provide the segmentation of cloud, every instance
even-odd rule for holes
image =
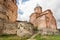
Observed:
[[[22,14],[24,15],[18,14],[18,18],[16,18],[22,21],[29,21],[29,16],[30,16],[32,12],[35,12],[33,10],[35,6],[36,8],[36,4],[39,4],[41,7],[42,5],[43,11],[47,9],[51,9],[53,12],[53,14],[55,17],[56,18],[58,27],[60,28],[60,22],[57,20],[60,20],[60,0],[31,0],[23,2],[23,3],[22,5],[22,0],[19,0],[19,2],[18,9],[22,9],[20,10],[24,13]]]

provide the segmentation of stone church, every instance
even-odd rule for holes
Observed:
[[[48,9],[43,12],[42,11],[42,7],[38,6],[34,8],[34,14],[33,12],[30,16],[30,21],[29,19],[30,23],[31,23],[39,30],[43,30],[44,31],[48,29],[48,30],[52,31],[56,31],[57,30],[57,26],[55,17],[53,16],[53,12],[49,9]]]

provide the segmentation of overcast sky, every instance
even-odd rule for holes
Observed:
[[[49,9],[51,9],[55,18],[56,18],[57,23],[57,27],[60,28],[60,0],[17,0],[18,12],[18,16],[17,20],[24,21],[29,21],[29,16],[30,16],[32,12],[35,12],[33,11],[37,4],[39,4],[42,8],[43,11]]]

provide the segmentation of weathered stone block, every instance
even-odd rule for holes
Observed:
[[[4,23],[3,35],[4,34],[16,34],[17,30],[17,23]]]
[[[33,27],[30,23],[26,22],[19,22],[18,25],[17,35],[21,37],[29,37],[34,34],[32,33],[34,32],[33,29]]]

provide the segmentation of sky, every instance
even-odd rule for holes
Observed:
[[[60,0],[16,0],[17,2],[18,10],[17,14],[18,13],[17,21],[18,20],[23,21],[29,21],[29,16],[32,15],[30,14],[34,12],[34,9],[37,5],[38,3],[40,7],[41,6],[43,11],[48,10],[46,9],[51,9],[55,18],[56,18],[57,23],[57,27],[60,28]]]

